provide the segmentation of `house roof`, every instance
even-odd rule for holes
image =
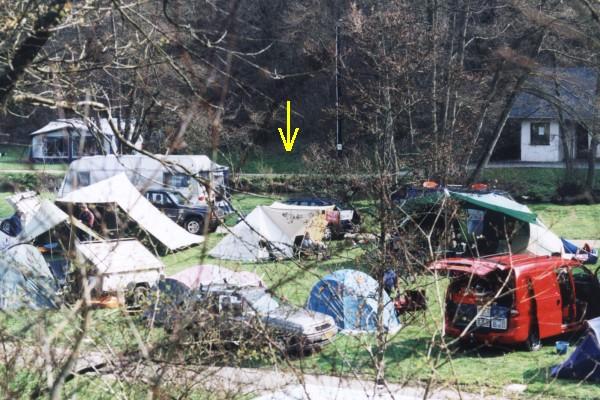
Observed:
[[[529,119],[558,119],[558,113],[556,107],[560,106],[566,119],[581,120],[589,120],[596,114],[594,104],[596,100],[598,77],[596,71],[590,68],[576,67],[569,68],[543,69],[533,73],[528,79],[516,99],[510,114],[510,118]]]
[[[59,120],[52,121],[47,124],[43,127],[31,133],[32,136],[41,134],[51,132],[62,130],[67,128],[71,128],[79,130],[87,130],[87,127],[83,121],[78,119],[57,119]]]

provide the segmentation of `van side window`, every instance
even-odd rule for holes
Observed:
[[[188,175],[180,173],[165,172],[163,175],[163,183],[167,186],[178,188],[187,188],[190,183],[190,179]]]
[[[82,187],[89,186],[90,184],[90,173],[91,172],[88,171],[84,172],[77,172],[76,177],[76,187]]]

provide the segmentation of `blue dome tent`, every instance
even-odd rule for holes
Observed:
[[[600,317],[587,321],[588,329],[581,339],[580,343],[570,356],[562,363],[552,368],[551,372],[551,376],[557,378],[584,380],[592,382],[600,382]]]
[[[338,327],[345,332],[368,331],[375,331],[377,326],[378,284],[371,276],[359,271],[346,269],[337,271],[325,277],[314,285],[307,301],[307,309],[327,314],[333,317]],[[393,333],[400,329],[400,324],[395,314],[393,303],[389,296],[383,290],[383,325],[388,332]]]

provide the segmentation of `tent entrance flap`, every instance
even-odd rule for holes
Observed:
[[[479,208],[498,212],[522,221],[529,223],[535,223],[537,219],[537,215],[530,210],[527,206],[518,203],[504,196],[492,193],[483,194],[465,193],[449,191],[450,195],[454,199],[468,203]]]

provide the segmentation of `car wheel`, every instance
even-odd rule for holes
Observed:
[[[542,346],[539,333],[539,329],[537,325],[537,323],[532,323],[532,326],[530,327],[530,331],[529,335],[525,344],[527,350],[530,351],[536,351],[541,350]]]
[[[203,224],[203,220],[197,217],[193,217],[188,219],[187,219],[184,225],[185,229],[190,233],[195,234],[200,234],[202,230]]]
[[[326,241],[332,240],[333,236],[332,227],[329,225],[325,228],[323,236],[323,240],[328,240]]]
[[[149,296],[149,288],[145,286],[137,286],[133,291],[131,298],[131,303],[132,307],[137,308],[139,308],[143,306],[146,302]]]

